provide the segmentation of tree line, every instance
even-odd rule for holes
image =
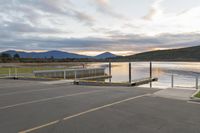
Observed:
[[[16,54],[13,55],[13,56],[8,53],[1,53],[0,56],[0,63],[20,63],[18,62],[23,63],[42,63],[57,62],[101,62],[110,61],[110,59],[97,59],[83,58],[79,59],[75,58],[71,58],[57,59],[52,56],[53,57],[47,58],[26,58],[20,57],[20,55],[16,53]]]
[[[8,62],[19,61],[20,57],[19,54],[14,54],[13,56],[7,53],[1,53],[0,56],[0,62],[7,63]]]

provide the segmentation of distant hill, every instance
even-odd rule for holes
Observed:
[[[71,53],[60,51],[55,51],[39,52],[26,52],[11,50],[7,50],[9,51],[5,51],[1,53],[7,53],[11,55],[12,56],[16,55],[14,54],[20,54],[18,55],[22,58],[50,58],[52,57],[56,59],[63,59],[67,58],[76,59],[81,59],[85,58],[92,59],[103,59],[116,57],[117,56],[111,53],[107,52],[106,52],[96,56],[91,56],[81,55],[73,53]]]
[[[19,51],[9,50],[10,51],[6,51],[3,53],[7,53],[13,56],[15,54],[20,54],[18,55],[22,58],[50,58],[52,57],[56,59],[71,58],[91,58],[91,57],[83,55],[82,55],[71,53],[60,51],[56,51],[40,52],[23,52]]]
[[[163,50],[151,51],[137,54],[129,56],[124,57],[124,59],[130,60],[143,61],[151,61],[149,60],[156,61],[200,61],[200,46],[192,46],[194,47],[181,48],[177,49]]]
[[[105,53],[100,54],[94,57],[96,59],[100,59],[113,58],[118,56],[109,52],[105,52]]]
[[[114,61],[200,61],[200,46],[194,46],[192,47],[191,47],[175,49],[164,50],[150,51],[129,56],[118,56],[109,52],[107,52],[100,54],[96,56],[90,56],[82,55],[71,53],[61,51],[57,51],[39,52],[24,52],[11,50],[3,52],[1,53],[7,53],[11,55],[19,54],[21,58],[50,58],[52,57],[56,59],[64,59],[68,58],[75,59],[82,59],[86,58],[91,60],[94,59],[107,59],[109,58],[113,60]]]

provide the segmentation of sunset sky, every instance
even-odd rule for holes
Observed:
[[[90,55],[95,55],[102,52],[109,51],[121,55],[127,55],[145,51],[152,50],[175,48],[191,46],[195,46],[200,44],[200,0],[0,0],[0,51],[9,50],[41,51],[52,50],[60,50],[64,51]]]

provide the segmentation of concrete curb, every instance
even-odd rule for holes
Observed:
[[[199,89],[191,96],[189,101],[200,102],[200,98],[195,97],[196,94],[200,92],[200,89]]]
[[[60,79],[45,78],[39,78],[25,77],[21,77],[17,76],[19,77],[8,77],[0,78],[0,79],[4,79],[17,80],[24,80],[37,81],[56,81]]]

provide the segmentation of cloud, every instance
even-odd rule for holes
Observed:
[[[98,3],[103,6],[108,5],[108,0],[96,0],[97,2]]]
[[[95,0],[97,7],[98,11],[102,12],[103,14],[111,16],[115,18],[121,19],[123,19],[121,18],[126,19],[126,18],[124,15],[120,14],[113,10],[111,6],[109,4],[109,0]]]
[[[81,11],[73,4],[72,3],[70,0],[42,0],[41,2],[37,3],[38,8],[43,11],[47,13],[50,13],[60,15],[63,17],[68,16],[73,18],[87,25],[88,25],[92,26],[95,20],[93,17],[86,13]]]
[[[166,7],[161,7],[161,2],[164,0],[157,0],[153,3],[149,12],[143,19],[134,17],[134,14],[127,19],[119,12],[126,12],[124,9],[117,7],[113,10],[111,1],[107,0],[91,0],[95,8],[88,4],[90,0],[83,1],[81,0],[78,1],[66,0],[0,0],[0,50],[11,49],[38,50],[55,50],[80,51],[129,51],[140,52],[155,48],[172,48],[199,45],[200,39],[199,35],[200,31],[198,28],[200,23],[199,14],[200,10],[199,6],[184,11],[177,15],[177,12],[168,13],[162,14],[162,8],[168,8]],[[147,20],[157,20],[155,21],[145,21]],[[166,16],[159,17],[164,14]],[[128,12],[127,15],[131,15]]]
[[[163,14],[161,13],[163,12],[161,8],[160,7],[160,3],[164,1],[162,0],[155,0],[153,4],[152,4],[150,9],[147,15],[142,18],[146,20],[151,20]]]
[[[29,22],[34,24],[37,25],[38,23],[41,24],[41,20],[52,18],[61,18],[64,20],[68,18],[69,17],[77,21],[89,26],[93,25],[93,24],[95,20],[93,17],[86,13],[79,10],[76,6],[72,4],[70,0],[41,0],[29,1],[31,0],[24,1],[17,0],[13,1],[2,3],[1,7],[0,5],[1,16],[5,15],[4,16],[4,18],[6,18],[12,21],[12,20],[17,21],[29,21]],[[49,20],[48,21],[51,23]]]
[[[41,37],[25,37],[27,36],[22,37],[17,35],[16,36],[12,36],[10,39],[6,39],[1,36],[0,39],[0,49],[3,50],[13,49],[32,50],[64,50],[72,52],[87,51],[133,51],[133,53],[136,53],[150,50],[156,48],[175,48],[191,46],[198,45],[200,44],[200,34],[192,33],[189,33],[185,34],[162,34],[155,36],[148,36],[131,34],[123,35],[115,35],[108,37],[98,37],[71,38],[67,38],[45,37],[47,38]]]
[[[93,26],[95,21],[95,18],[91,16],[90,16],[87,14],[86,14],[74,9],[70,9],[73,11],[71,15],[71,16],[75,18],[81,22],[84,21],[84,23],[90,26]]]

